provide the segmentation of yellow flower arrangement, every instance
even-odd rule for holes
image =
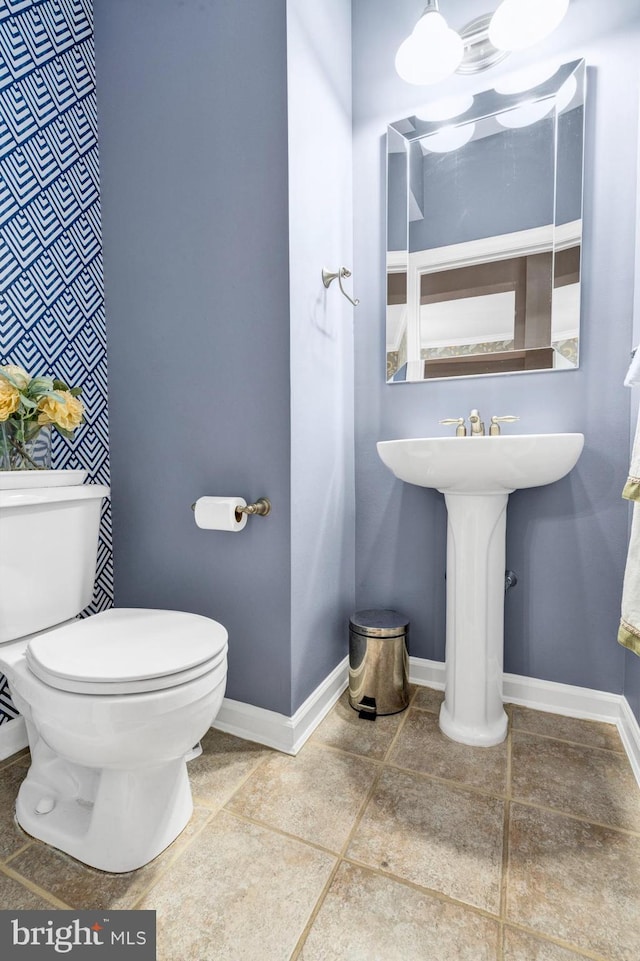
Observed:
[[[54,424],[60,429],[71,432],[83,422],[84,408],[82,402],[68,390],[60,390],[57,394],[46,396],[41,399],[38,404],[38,424],[42,425],[49,424]]]
[[[16,412],[20,405],[20,391],[10,382],[0,377],[0,422],[8,420],[10,416]]]
[[[57,378],[32,376],[20,366],[12,364],[0,365],[0,469],[34,469],[40,466],[32,457],[31,447],[44,427],[52,426],[70,440],[73,436],[73,431],[84,421],[84,407],[79,397],[82,388],[69,386]]]

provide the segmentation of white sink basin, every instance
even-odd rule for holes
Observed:
[[[552,434],[511,435],[472,437],[442,437],[409,439],[377,442],[378,453],[383,462],[399,479],[412,484],[436,489],[444,493],[469,493],[500,492],[509,493],[515,490],[549,484],[563,478],[575,465],[584,445],[584,436],[579,433],[558,433]]]
[[[437,489],[444,494],[448,513],[445,699],[440,712],[441,731],[454,740],[481,747],[499,744],[506,736],[507,720],[502,701],[506,510],[509,495],[513,490],[551,484],[566,475],[575,465],[582,450],[585,437],[578,433],[424,438],[380,442],[376,445],[381,460],[399,479],[415,485]]]

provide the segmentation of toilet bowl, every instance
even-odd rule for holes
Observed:
[[[81,620],[69,619],[87,604],[86,584],[94,581],[82,572],[84,587],[64,605],[65,619],[41,630],[51,616],[32,584],[33,604],[16,613],[16,597],[24,603],[24,578],[12,567],[14,592],[0,588],[0,671],[6,675],[14,703],[25,719],[32,762],[18,795],[15,815],[20,826],[31,835],[96,868],[116,873],[131,871],[152,860],[181,833],[193,812],[186,758],[217,716],[224,695],[227,669],[227,631],[213,619],[184,612],[114,608]],[[20,517],[27,538],[48,501],[41,491],[35,501],[0,493],[0,538]],[[67,499],[57,487],[52,503],[58,523],[84,526],[90,513],[96,544],[99,513],[75,509],[105,495],[105,488],[74,496],[69,487]],[[5,574],[0,558],[0,585]],[[37,629],[25,634],[26,625]]]
[[[32,763],[17,798],[16,817],[23,830],[90,865],[111,872],[127,872],[152,860],[178,836],[192,815],[192,802],[185,757],[207,730],[222,704],[226,680],[227,633],[222,626],[208,618],[176,612],[114,609],[0,648],[0,667],[7,675],[14,702],[26,720]],[[110,639],[115,649],[113,657],[107,655]]]

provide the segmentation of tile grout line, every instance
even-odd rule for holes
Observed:
[[[20,874],[5,863],[4,865],[0,865],[0,873],[8,877],[33,894],[52,904],[55,908],[63,910],[73,910],[70,905],[59,899],[52,893],[34,883]]]
[[[629,761],[624,747],[620,741],[620,748],[601,747],[585,741],[581,741],[550,734],[546,734],[524,727],[513,727],[513,733],[518,734],[522,733],[531,735],[542,738],[546,740],[551,740],[577,747],[610,753],[619,756]],[[438,712],[412,703],[416,698],[415,694],[409,707],[416,711],[423,713],[438,715]],[[615,729],[615,724],[607,722],[595,722],[587,721],[587,723],[603,723]],[[505,701],[504,705],[505,709],[518,706]]]
[[[376,758],[366,754],[360,754],[333,745],[314,740],[307,743],[324,750],[344,756],[361,759],[363,759],[376,765],[382,765],[384,762],[382,758]]]
[[[402,712],[404,715],[386,751],[382,760],[346,751],[314,740],[314,745],[339,754],[363,759],[373,764],[377,769],[369,789],[364,797],[352,826],[339,852],[336,852],[308,840],[284,831],[262,821],[235,812],[230,808],[224,808],[228,813],[241,820],[245,820],[319,850],[336,858],[336,861],[319,896],[291,955],[289,961],[296,961],[300,954],[342,863],[346,861],[345,855],[358,828],[384,770],[384,760],[392,750],[406,722],[411,704],[417,693],[417,688],[412,694],[406,709]]]
[[[404,767],[389,760],[373,758],[364,754],[358,754],[330,745],[313,742],[324,750],[364,760],[378,766],[386,766],[392,770],[430,780],[456,788],[460,788],[483,797],[490,797],[501,800],[505,800],[505,793],[492,792],[467,782],[442,777],[413,768]],[[389,749],[385,754],[385,759],[395,745],[396,735]]]
[[[336,862],[299,938],[288,961],[297,961],[304,947],[305,943],[323,905],[335,877],[341,865],[345,860],[346,853],[359,827],[365,812],[373,796],[385,768],[380,765],[362,802],[349,832],[339,852]]]
[[[26,747],[19,752],[4,759],[0,763],[0,772],[11,766],[18,763],[26,757],[29,752]]]
[[[563,809],[551,807],[540,803],[515,796],[511,798],[512,803],[525,807],[529,807],[543,812],[561,817],[565,817],[575,821],[612,831],[635,839],[640,839],[640,831],[636,831],[616,825],[594,819],[585,815],[577,814]]]
[[[221,811],[235,793],[257,770],[269,757],[259,760],[238,786],[224,802],[215,807],[200,803],[197,805],[208,813],[201,826],[194,834],[190,840],[179,846],[172,855],[167,856],[165,864],[154,876],[131,905],[132,911],[149,894],[156,885],[197,840],[215,814]],[[33,885],[33,892],[41,895],[45,893],[48,900],[53,900],[58,907],[71,909],[67,904],[61,901],[51,892],[34,884],[10,868],[12,877],[30,889]],[[28,841],[4,862],[0,862],[0,870],[20,854],[25,850],[34,845],[34,841]],[[165,850],[166,851],[179,839],[175,839]],[[201,800],[194,797],[194,805]],[[111,872],[104,873],[111,876]]]
[[[499,925],[500,921],[498,914],[445,893],[435,888],[430,888],[411,880],[362,861],[350,856],[346,855],[342,858],[343,862],[400,885],[411,889],[417,893],[428,896],[436,900],[459,908],[493,922]]]
[[[198,839],[213,817],[215,812],[210,811],[200,827],[189,841],[180,846],[172,855],[167,855],[166,862],[154,875],[149,884],[132,903],[128,909],[132,910],[136,910],[141,901],[150,893],[157,884],[191,847],[194,842]],[[176,838],[158,857],[170,849],[172,845],[176,843]]]
[[[265,748],[265,751],[270,751],[265,757],[261,757],[251,769],[237,784],[225,800],[213,806],[192,790],[193,801],[198,803],[212,812],[216,812],[224,808],[244,786],[253,775],[275,755],[280,755],[283,753],[273,749]]]
[[[382,761],[377,764],[378,769],[357,814],[351,829],[339,853],[337,862],[325,887],[309,919],[305,930],[289,960],[294,961],[298,958],[315,920],[317,917],[335,876],[341,864],[346,861],[346,853],[358,829],[385,769],[385,762],[405,726],[406,720],[409,715],[411,703],[416,698],[417,688],[410,698],[407,707],[403,712],[404,715],[385,753]]]
[[[403,731],[411,712],[411,706],[417,695],[417,689],[411,697],[407,706],[402,713],[403,713],[399,726],[391,740],[382,760],[383,765],[387,764],[393,750]]]
[[[301,843],[310,847],[324,854],[337,858],[341,857],[340,851],[335,850],[313,841],[287,831],[270,823],[226,807],[216,813],[224,813],[243,823],[249,824],[274,833],[281,837]]]
[[[151,879],[149,884],[132,904],[130,909],[134,909],[145,898],[165,875],[191,847],[215,815],[225,808],[234,795],[257,770],[264,763],[268,760],[268,756],[260,758],[225,801],[213,806],[204,803],[203,799],[192,793],[193,804],[209,812],[202,825],[188,842],[184,843],[172,856],[168,856],[166,865]],[[165,850],[166,851],[179,839],[175,839]]]
[[[503,961],[504,955],[504,946],[509,860],[510,817],[511,811],[512,781],[512,754],[513,732],[513,719],[509,711],[509,723],[507,735],[506,756],[506,770],[505,774],[506,788],[506,793],[504,805],[502,851],[502,862],[499,909],[499,928],[500,932],[498,946],[498,961]]]
[[[338,857],[334,865],[331,870],[323,888],[318,897],[289,958],[289,961],[295,961],[298,959],[310,932],[320,911],[333,882],[339,868],[342,863],[342,858]]]
[[[133,907],[140,903],[200,836],[214,817],[222,811],[237,819],[257,824],[268,831],[283,835],[335,858],[335,863],[288,961],[299,959],[307,939],[316,921],[341,865],[349,864],[491,920],[498,924],[499,936],[496,961],[503,961],[507,929],[519,930],[545,943],[557,946],[576,953],[577,957],[599,961],[608,961],[604,957],[526,926],[506,918],[506,906],[510,852],[508,847],[512,802],[633,837],[640,837],[640,832],[596,821],[583,815],[576,815],[560,809],[513,797],[512,772],[514,734],[524,734],[618,756],[622,753],[615,750],[563,739],[520,728],[514,731],[512,717],[507,740],[506,773],[506,787],[504,795],[496,795],[462,782],[436,777],[427,773],[397,766],[389,760],[412,710],[430,714],[437,713],[414,706],[418,689],[412,693],[408,707],[381,760],[314,741],[316,746],[340,754],[369,761],[374,772],[373,780],[362,802],[346,840],[338,853],[264,823],[225,808],[247,782],[262,768],[277,751],[262,756],[237,785],[224,802],[211,807],[198,798],[193,798],[208,814],[198,831],[172,856],[135,901]],[[499,799],[504,802],[503,840],[499,916],[433,889],[427,888],[388,872],[348,857],[347,852],[385,771],[397,771],[439,782],[473,793]],[[0,872],[33,893],[59,908],[69,909],[68,905],[12,869],[8,864],[35,843],[28,840],[0,864]],[[18,755],[9,764],[0,764],[0,771],[24,760],[24,755]]]
[[[514,921],[507,921],[504,928],[511,928],[531,936],[544,944],[549,944],[561,948],[574,954],[580,959],[585,959],[585,961],[611,961],[611,958],[590,951],[582,948],[571,942],[543,933],[538,930]]]
[[[24,842],[21,846],[14,851],[6,858],[0,862],[0,866],[6,864],[8,865],[13,859],[17,857],[34,844],[34,840],[29,839]]]
[[[444,893],[423,887],[407,880],[347,857],[347,852],[353,838],[358,829],[385,769],[401,770],[387,761],[391,754],[409,716],[411,704],[418,692],[414,692],[400,724],[391,741],[382,761],[378,763],[378,770],[367,795],[363,802],[349,834],[341,850],[335,865],[325,886],[309,918],[306,926],[288,961],[297,961],[341,864],[345,863],[354,865],[379,876],[410,887],[423,894],[435,895],[437,899],[475,912],[500,924],[496,915],[452,898]],[[339,752],[347,754],[352,752]],[[408,771],[407,773],[420,773]],[[363,755],[352,755],[359,757]]]
[[[542,733],[524,728],[518,727],[513,730],[514,735],[524,734],[546,740],[556,741],[570,746],[612,754],[619,757],[628,762],[628,758],[623,747],[619,749],[604,747],[570,739]]]
[[[607,752],[622,756],[628,760],[625,749],[620,741],[620,748],[601,747],[585,741],[580,741],[551,734],[547,734],[524,727],[513,727],[513,734],[524,733],[550,740],[553,740],[575,746]],[[437,711],[412,703],[416,699],[414,694],[412,702],[409,706],[414,710],[424,713],[439,715]],[[566,716],[573,720],[585,720],[586,723],[601,723],[606,724],[616,730],[616,725],[611,722],[588,721],[587,719],[579,719]],[[519,705],[514,705],[504,701],[504,707],[516,707]],[[554,716],[563,717],[566,715],[555,715]]]
[[[504,801],[507,794],[486,790],[468,782],[443,777],[433,774],[415,769],[403,767],[390,761],[385,764],[390,769],[402,773],[412,775],[450,787],[462,790],[484,798],[491,798]]]
[[[500,918],[492,914],[467,903],[450,897],[439,892],[413,883],[390,873],[386,873],[371,866],[345,857],[346,851],[355,832],[358,828],[366,807],[386,766],[392,769],[398,769],[393,765],[386,764],[382,761],[373,761],[378,770],[370,789],[347,839],[339,855],[334,851],[281,830],[265,823],[234,812],[221,805],[216,811],[224,810],[235,818],[257,824],[263,828],[285,836],[319,850],[329,855],[337,858],[336,862],[307,922],[304,930],[289,961],[295,961],[299,957],[311,929],[318,915],[337,872],[342,862],[351,863],[361,867],[365,870],[413,888],[422,893],[426,893],[441,900],[454,904],[497,922],[504,938],[504,922],[502,905]],[[197,835],[188,843],[153,881],[145,893],[146,894],[197,838],[202,831],[198,831]],[[522,929],[544,941],[562,946],[575,951],[576,946],[567,942],[551,941],[538,931],[522,926]],[[225,802],[227,804],[244,783],[267,761],[268,757],[260,760],[252,770],[246,776],[241,783]],[[408,715],[407,710],[403,723],[396,733],[384,757],[388,757],[391,751]],[[538,805],[529,805],[561,815],[565,813],[552,808],[548,809]],[[597,955],[582,955],[586,958],[590,958],[594,961],[606,961]],[[325,745],[321,745],[342,754],[351,754]],[[510,769],[507,784],[510,798]],[[519,927],[518,923],[507,922],[510,926]],[[499,939],[499,951],[502,950],[502,939]],[[420,774],[422,772],[415,772],[407,769],[407,773]],[[576,818],[593,824],[586,818]],[[203,830],[210,817],[200,829]],[[352,755],[361,758],[366,756],[360,755]],[[453,782],[457,787],[459,782]],[[500,954],[496,960],[500,961]],[[421,775],[428,778],[430,775]],[[510,763],[510,750],[508,757]],[[375,759],[365,758],[370,761]],[[139,903],[139,898],[135,903]],[[210,818],[214,812],[213,809]]]
[[[403,767],[388,760],[380,760],[329,745],[314,742],[322,749],[360,759],[364,759],[375,765],[383,765],[398,772],[422,778],[484,797],[489,797],[504,801],[508,800],[506,792],[502,794],[486,790],[468,782],[446,778],[416,769]],[[509,799],[514,803],[530,806],[547,812],[565,816],[591,824],[620,832],[633,837],[640,837],[640,830],[636,831],[631,829],[595,820],[584,815],[574,814],[563,809],[528,800],[519,796],[511,794]],[[606,752],[618,756],[617,752]]]

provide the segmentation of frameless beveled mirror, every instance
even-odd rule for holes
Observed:
[[[585,82],[586,66],[582,60],[563,65],[546,78],[515,92],[505,84],[470,97],[457,116],[443,122],[432,119],[439,105],[431,104],[422,116],[415,115],[389,125],[387,133],[387,290],[386,335],[387,382],[391,383],[541,370],[568,370],[578,367]]]

